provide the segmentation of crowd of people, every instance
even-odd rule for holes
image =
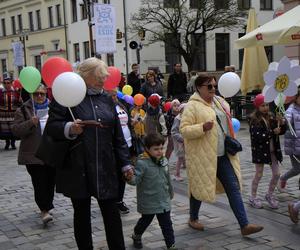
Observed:
[[[127,84],[132,85],[133,95],[142,94],[146,101],[140,105],[130,105],[118,96],[117,89],[107,91],[103,88],[105,80],[108,75],[107,67],[101,59],[89,58],[78,65],[77,72],[84,80],[87,88],[86,96],[80,104],[69,109],[62,106],[52,98],[47,97],[48,90],[42,83],[26,102],[22,100],[20,91],[12,86],[13,79],[7,76],[3,80],[3,86],[0,90],[0,138],[6,141],[5,150],[16,148],[15,140],[21,140],[18,159],[19,165],[25,165],[32,181],[35,201],[41,212],[42,222],[46,225],[54,219],[50,211],[53,207],[54,191],[61,193],[70,198],[74,211],[74,236],[79,249],[93,249],[91,218],[91,197],[95,198],[99,205],[103,219],[107,242],[109,249],[125,249],[122,223],[120,214],[128,214],[130,210],[123,200],[126,183],[136,186],[137,211],[142,215],[133,230],[132,236],[134,247],[139,249],[143,247],[142,236],[156,215],[168,249],[176,249],[175,236],[171,216],[171,200],[174,195],[171,180],[182,181],[181,172],[183,168],[187,170],[189,202],[189,218],[188,225],[193,229],[202,231],[206,227],[199,220],[199,213],[202,202],[214,202],[218,193],[226,192],[230,206],[239,224],[243,236],[249,235],[262,231],[264,226],[249,223],[241,194],[242,179],[238,154],[228,153],[225,143],[227,137],[235,138],[232,123],[229,103],[217,93],[217,81],[214,76],[203,73],[191,72],[189,79],[183,71],[180,63],[174,64],[174,71],[168,78],[166,96],[164,92],[163,77],[153,70],[149,70],[143,78],[139,71],[139,65],[133,64],[132,69],[127,78]],[[256,170],[252,183],[250,203],[254,208],[262,208],[262,202],[257,196],[258,184],[263,174],[264,164],[271,165],[272,177],[265,198],[272,209],[278,209],[278,203],[273,193],[276,187],[284,189],[288,179],[300,173],[300,126],[299,122],[300,110],[300,90],[284,116],[271,114],[263,95],[257,95],[253,103],[255,108],[249,119],[249,127],[253,162]],[[279,136],[285,135],[285,153],[291,157],[292,169],[280,176],[279,164],[282,160]],[[288,204],[289,215],[292,221],[297,224],[300,202]],[[175,174],[171,177],[169,159],[173,153],[176,158]],[[298,137],[293,136],[288,130],[287,119],[293,127]],[[165,101],[170,101],[171,105],[169,110],[165,110],[164,105]],[[228,66],[224,71],[234,71],[234,66]]]

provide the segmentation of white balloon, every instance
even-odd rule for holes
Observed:
[[[222,96],[227,97],[231,97],[235,95],[240,89],[241,81],[239,76],[235,73],[231,72],[227,72],[221,76],[218,82],[218,89]]]
[[[86,85],[82,77],[77,74],[73,72],[64,72],[56,77],[53,83],[52,90],[53,97],[54,97],[57,102],[63,106],[68,107],[72,107],[76,106],[80,103],[81,103],[84,98],[86,94]]]
[[[281,99],[282,104],[283,103],[285,103],[286,97],[286,96],[282,94],[280,98],[280,94],[279,96],[278,94],[274,101],[277,107],[279,104]]]

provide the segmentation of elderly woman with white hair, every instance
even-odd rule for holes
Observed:
[[[89,58],[82,62],[78,67],[78,73],[85,81],[87,88],[86,96],[80,104],[72,108],[72,111],[76,120],[74,122],[68,109],[59,105],[57,102],[53,101],[50,106],[49,117],[46,129],[48,135],[57,141],[65,141],[69,142],[69,149],[65,156],[63,165],[57,168],[57,192],[60,192],[71,199],[74,210],[74,232],[77,245],[79,249],[93,249],[91,221],[91,197],[96,198],[101,210],[109,249],[125,249],[124,240],[120,215],[116,202],[118,195],[118,188],[119,184],[118,175],[118,171],[122,171],[125,177],[129,177],[133,174],[130,162],[130,157],[128,147],[124,138],[113,100],[103,89],[104,81],[108,75],[107,67],[103,61],[96,58]]]

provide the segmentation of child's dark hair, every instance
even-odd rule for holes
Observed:
[[[144,139],[144,143],[145,147],[149,149],[150,147],[155,146],[159,146],[164,144],[164,137],[161,135],[157,133],[153,134],[148,134]]]

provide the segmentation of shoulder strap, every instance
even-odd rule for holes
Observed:
[[[216,115],[216,118],[219,125],[221,129],[224,134],[225,136],[226,134],[223,127],[221,123],[221,121],[218,115]]]

